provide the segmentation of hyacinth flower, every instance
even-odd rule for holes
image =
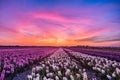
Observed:
[[[83,75],[83,80],[88,80],[88,77],[86,72],[84,72]]]
[[[104,78],[106,78],[110,80],[112,79],[116,79],[116,80],[120,79],[120,62],[110,60],[106,58],[95,56],[90,55],[81,53],[79,52],[69,51],[69,50],[67,51],[71,54],[70,55],[74,56],[78,61],[79,59],[79,62],[81,62],[83,66],[89,69],[91,69],[95,72],[98,77],[101,77],[101,79]]]
[[[4,80],[5,76],[5,70],[3,70],[0,77],[0,80]]]
[[[36,78],[36,75],[39,74],[40,76],[39,78],[42,80],[82,80],[83,78],[82,72],[80,71],[84,71],[80,68],[82,67],[79,67],[77,63],[70,58],[66,52],[62,49],[58,49],[54,54],[42,61],[37,65],[32,68],[32,72],[31,73],[32,79]],[[87,74],[86,75],[87,77]]]
[[[8,75],[12,76],[16,75],[16,74],[25,70],[28,68],[29,68],[29,66],[37,63],[37,61],[38,63],[40,59],[48,55],[49,54],[50,54],[56,50],[55,48],[34,48],[34,50],[30,48],[25,48],[21,49],[14,49],[0,50],[0,71],[4,71],[2,69],[6,70],[5,71],[5,77],[10,76]],[[1,74],[3,73],[1,72],[0,72]]]

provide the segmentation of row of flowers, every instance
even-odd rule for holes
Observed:
[[[0,53],[0,74],[1,72],[0,80],[4,80],[5,77],[9,76],[13,76],[17,74],[17,73],[22,71],[26,68],[29,68],[31,64],[36,64],[34,63],[39,62],[40,59],[46,56],[54,50],[55,49],[43,48],[35,48],[33,49],[29,48],[26,48],[22,49],[15,49],[1,50]]]
[[[103,57],[108,58],[112,60],[115,60],[120,62],[120,52],[119,48],[106,48],[102,47],[104,48],[100,47],[102,48],[99,47],[98,49],[93,47],[93,48],[88,47],[88,48],[83,47],[85,48],[80,47],[82,48],[78,47],[69,47],[71,48],[67,48],[70,49],[74,51],[83,53],[95,56]],[[104,54],[104,55],[103,56],[103,54]],[[113,54],[114,54],[114,55],[113,56]]]
[[[61,48],[59,49],[52,55],[44,60],[40,62],[39,63],[39,64],[33,67],[32,70],[31,74],[28,74],[27,76],[27,80],[87,80],[89,79],[87,73],[86,69],[84,69],[76,63],[76,61],[68,56],[68,54]],[[90,80],[95,80],[94,78]]]
[[[82,67],[83,66],[86,68],[93,69],[91,70],[95,71],[96,75],[100,77],[101,77],[101,79],[117,80],[119,80],[120,78],[120,62],[109,60],[109,59],[97,56],[92,56],[87,54],[79,53],[81,52],[76,52],[66,49],[66,52],[67,50],[69,54],[75,57],[78,61],[82,63]]]

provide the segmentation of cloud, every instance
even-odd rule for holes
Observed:
[[[11,27],[5,26],[1,24],[0,25],[0,32],[5,32],[16,33],[18,31],[16,29]]]
[[[46,3],[49,4],[46,2],[42,2],[45,4],[37,5],[40,3],[27,3],[25,6],[21,5],[21,3],[16,1],[17,2],[11,2],[11,5],[1,5],[4,6],[0,14],[0,44],[4,43],[7,44],[13,44],[32,45],[76,45],[83,44],[88,45],[86,44],[93,45],[100,45],[101,42],[103,46],[104,45],[103,43],[109,44],[113,44],[118,41],[120,40],[119,36],[120,34],[116,35],[118,34],[115,32],[119,32],[120,28],[119,25],[118,12],[120,11],[117,11],[118,7],[114,4],[94,4],[94,5],[89,3],[88,5],[84,4],[79,5],[79,3],[75,1],[74,4],[71,2],[67,3],[67,4],[60,1],[60,3],[55,3],[54,1],[54,5],[49,7]],[[52,2],[50,2],[50,5],[52,5]]]
[[[91,24],[95,22],[91,19],[87,18],[81,18],[83,17],[79,18],[81,19],[77,18],[77,15],[75,18],[71,18],[66,16],[62,16],[60,13],[56,13],[52,12],[53,13],[49,12],[37,12],[32,14],[33,19],[43,19],[56,22],[57,24],[57,22],[66,23],[80,23]]]
[[[100,37],[96,37],[98,38],[94,39],[94,42],[100,43],[101,42],[110,42],[115,41],[113,42],[118,41],[120,41],[120,33],[119,33],[106,37],[104,36]]]
[[[100,43],[104,43],[108,42],[106,43],[111,42],[120,42],[120,33],[116,33],[118,34],[108,35],[110,36],[100,35],[99,36],[97,35],[93,36],[80,39],[73,40],[76,42],[83,42],[87,41],[87,42]]]

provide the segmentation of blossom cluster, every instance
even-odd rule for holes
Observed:
[[[68,55],[65,51],[62,50],[64,49],[58,49],[54,54],[47,58],[43,61],[39,62],[39,64],[33,67],[32,70],[31,74],[28,74],[27,76],[27,80],[88,80],[88,77],[86,69],[84,69],[76,63],[76,61],[70,57]]]
[[[28,67],[32,64],[33,64],[38,61],[38,63],[40,59],[46,56],[50,53],[50,50],[52,53],[52,49],[46,48],[48,49],[44,48],[35,48],[33,49],[29,48],[25,48],[23,49],[11,49],[1,50],[0,53],[0,80],[5,80],[3,79],[7,76],[10,76],[14,75]]]
[[[77,52],[79,52],[91,55],[96,56],[108,58],[112,60],[115,60],[120,62],[120,50],[118,46],[118,48],[116,47],[117,48],[110,47],[106,48],[108,47],[97,47],[99,48],[95,47],[82,47],[84,48],[80,47],[82,48],[78,47],[69,47],[71,48],[66,48]]]
[[[118,62],[114,60],[113,61],[108,59],[108,58],[101,57],[97,56],[87,55],[89,54],[84,54],[79,52],[75,52],[70,50],[66,50],[68,51],[70,55],[74,56],[80,63],[81,61],[82,66],[87,67],[85,68],[93,69],[91,70],[95,71],[96,75],[100,77],[101,77],[101,79],[105,78],[111,80],[119,80],[120,78],[120,62]]]

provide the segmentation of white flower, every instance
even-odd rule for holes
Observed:
[[[40,77],[37,76],[35,80],[40,80]]]
[[[49,69],[46,69],[46,73],[49,73]]]
[[[59,80],[59,77],[57,76],[56,75],[55,80]]]
[[[92,80],[98,80],[96,78],[92,78]]]
[[[65,77],[63,77],[63,80],[69,80]]]
[[[48,65],[47,67],[46,65],[46,69],[49,69]]]
[[[84,73],[86,70],[87,69],[83,69]]]
[[[46,80],[54,80],[50,78],[49,78]]]
[[[65,73],[66,77],[68,75],[70,75],[70,69],[67,69]]]
[[[54,74],[53,73],[49,73],[50,77],[53,77]]]
[[[36,71],[38,71],[39,72],[42,68],[43,67],[37,66],[36,67]]]
[[[29,80],[32,80],[32,75],[27,75],[27,79]]]
[[[43,69],[45,66],[45,64],[42,64]]]
[[[80,74],[76,73],[78,74],[76,74],[77,78],[80,78]]]
[[[73,80],[74,80],[74,79],[73,75],[70,75],[70,79]]]
[[[47,79],[44,75],[43,80],[47,80]]]
[[[35,77],[35,73],[32,72],[31,76],[32,75],[34,77]]]
[[[99,68],[96,69],[99,71],[101,71],[101,69]]]
[[[107,75],[107,78],[110,80],[111,80],[112,77],[109,75]]]
[[[54,74],[52,73],[47,73],[46,76],[49,77],[53,77]]]
[[[102,74],[105,74],[105,71],[103,69],[101,70]]]
[[[36,76],[39,77],[40,77],[40,74],[37,73]]]
[[[36,78],[31,79],[34,80],[36,80]]]
[[[84,72],[83,75],[83,80],[88,80],[88,77],[86,72]]]
[[[96,70],[98,68],[94,67],[93,66],[93,70]]]
[[[37,69],[33,68],[32,67],[32,72],[36,73],[35,72],[35,70]]]
[[[62,75],[61,71],[58,71],[58,76],[62,76]]]
[[[81,69],[79,69],[79,73],[81,73]]]
[[[114,73],[112,73],[112,77],[116,77],[116,74]]]
[[[59,68],[60,67],[56,66],[56,70],[59,70]]]
[[[120,74],[120,69],[118,68],[116,68],[116,73],[119,74]]]

